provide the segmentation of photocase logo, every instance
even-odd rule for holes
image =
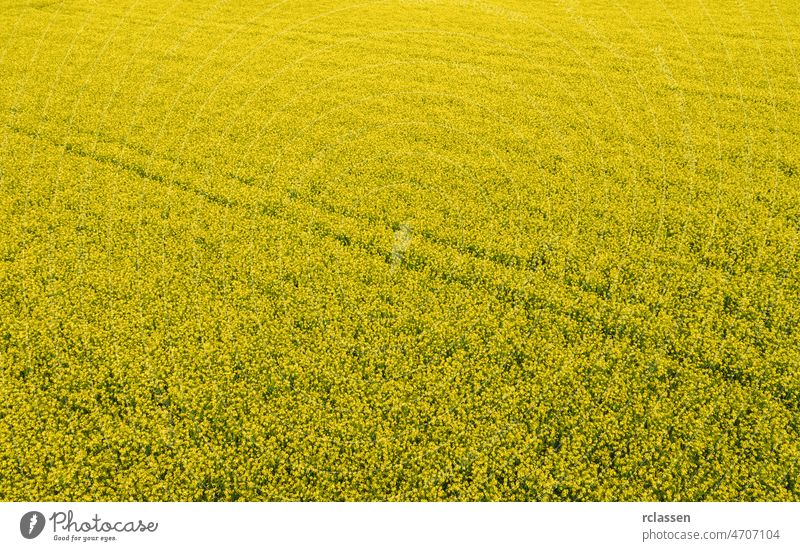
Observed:
[[[45,526],[45,516],[40,512],[34,510],[23,515],[20,522],[20,530],[23,537],[27,539],[33,539],[41,534]]]
[[[399,229],[395,231],[393,247],[391,255],[391,260],[390,269],[391,273],[395,273],[402,262],[405,254],[408,249],[411,242],[412,236],[411,228],[406,224],[404,223],[399,226]]]

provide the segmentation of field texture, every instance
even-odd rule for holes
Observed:
[[[800,3],[793,0],[478,1],[466,0],[314,1],[0,1],[0,500],[799,500],[800,492]]]

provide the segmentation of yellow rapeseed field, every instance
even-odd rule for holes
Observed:
[[[796,0],[185,0],[0,0],[0,500],[32,500],[789,500],[800,500],[800,5]]]

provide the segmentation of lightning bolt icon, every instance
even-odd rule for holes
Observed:
[[[38,517],[35,513],[31,515],[29,529],[29,535],[31,534],[35,526],[37,525],[38,521]]]

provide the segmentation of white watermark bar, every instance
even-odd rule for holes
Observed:
[[[323,549],[362,550],[531,549],[625,549],[800,550],[800,503],[4,503],[0,505],[0,550],[69,549],[147,550],[196,548],[205,549]]]

